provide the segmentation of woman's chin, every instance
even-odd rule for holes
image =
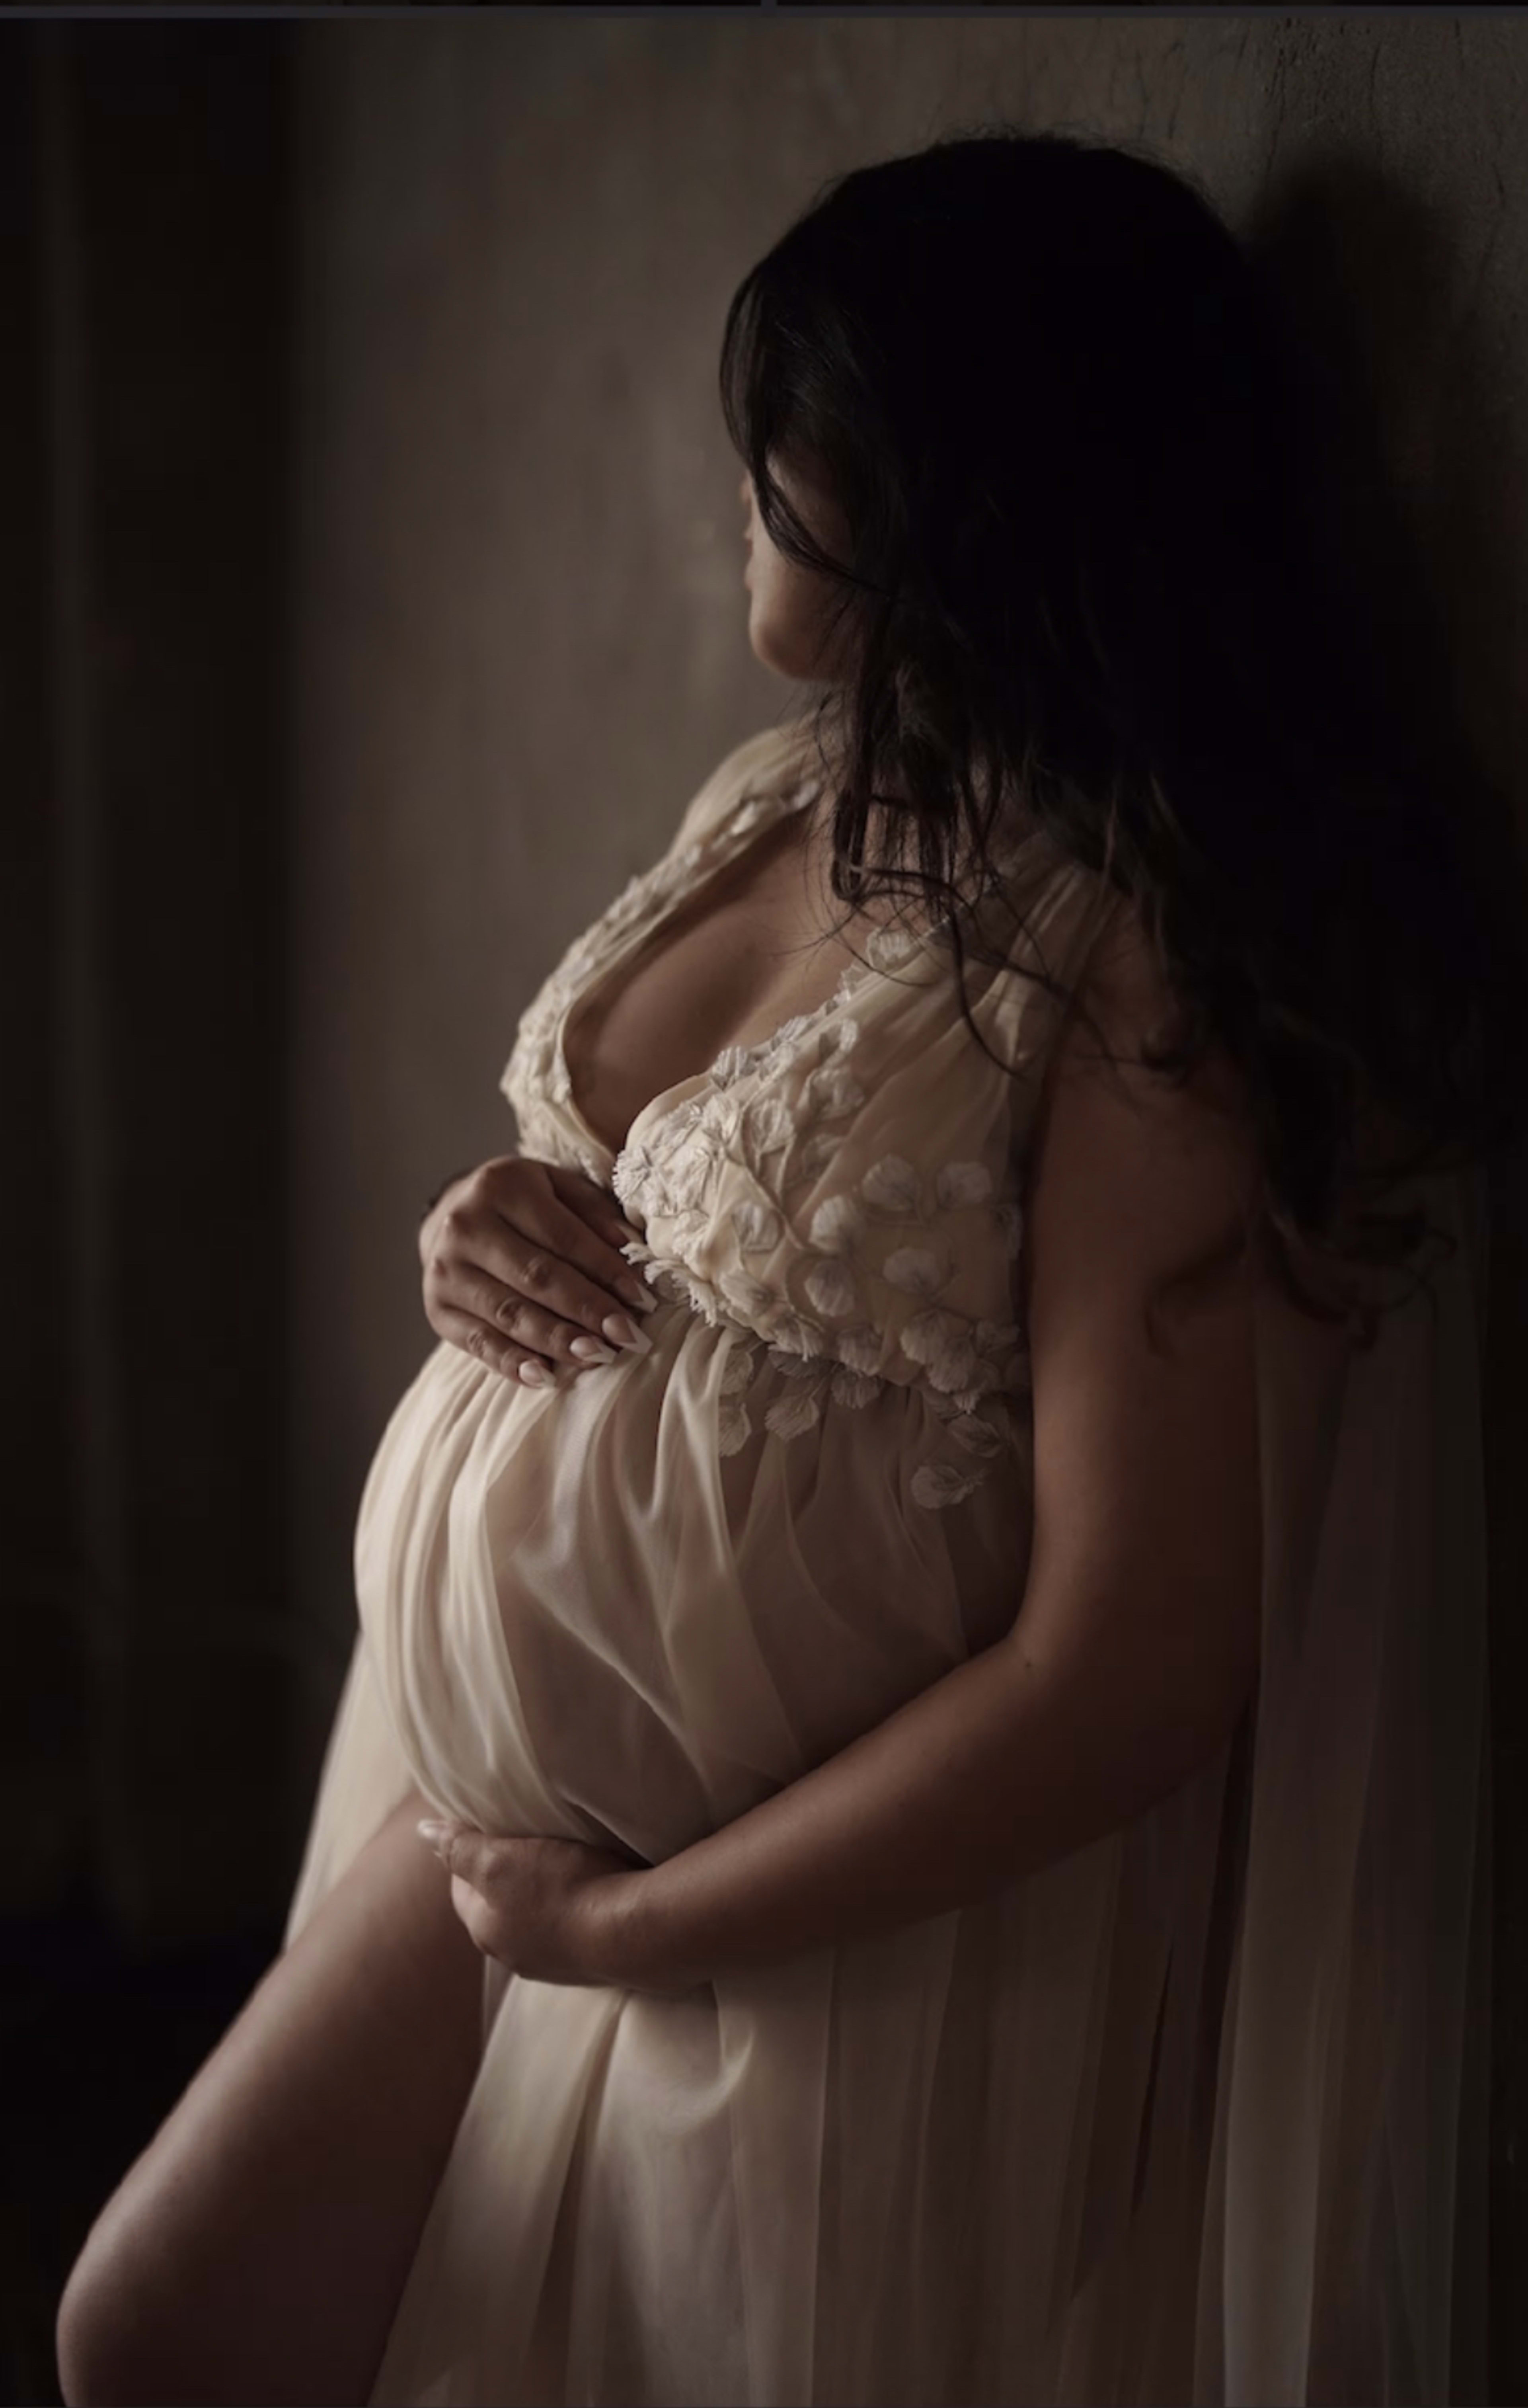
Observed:
[[[794,673],[782,666],[773,648],[754,637],[750,630],[750,640],[751,649],[756,658],[763,666],[778,676],[790,677]]]
[[[761,665],[776,675],[793,681],[811,681],[822,674],[811,654],[802,646],[771,635],[767,629],[761,629],[750,621],[749,635],[750,647]]]

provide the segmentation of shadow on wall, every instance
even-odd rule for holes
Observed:
[[[1379,602],[1397,710],[1435,759],[1474,830],[1499,894],[1521,896],[1528,805],[1528,684],[1521,666],[1528,611],[1528,565],[1520,545],[1528,518],[1528,466],[1497,326],[1478,308],[1494,227],[1467,288],[1448,222],[1360,160],[1316,155],[1269,190],[1248,235],[1303,346],[1331,438],[1326,506],[1349,526],[1356,572]],[[1528,1596],[1528,1502],[1520,1469],[1528,1455],[1528,1359],[1515,1335],[1528,1327],[1528,1159],[1521,1154],[1493,1178],[1489,1326],[1483,1397],[1491,1562],[1492,1855],[1493,1865],[1489,2293],[1492,2401],[1528,2398],[1528,2314],[1520,2272],[1528,2262],[1528,1779],[1511,1705],[1528,1686],[1522,1599]],[[1498,176],[1498,224],[1508,203]]]

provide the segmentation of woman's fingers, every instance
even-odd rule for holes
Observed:
[[[635,1233],[612,1197],[587,1175],[557,1164],[543,1165],[548,1183],[558,1200],[573,1211],[616,1252]]]
[[[432,1316],[432,1325],[441,1336],[508,1379],[526,1384],[549,1383],[559,1378],[559,1369],[584,1369],[576,1357],[561,1368],[537,1352],[513,1342],[493,1325],[454,1307],[439,1306]],[[535,1367],[530,1381],[524,1381],[521,1367]]]
[[[577,1279],[572,1294],[594,1315],[594,1326],[612,1310],[650,1310],[654,1300],[651,1292],[620,1249],[630,1234],[619,1219],[607,1220],[608,1236],[554,1192],[547,1200],[544,1215],[538,1216],[535,1237],[526,1238],[523,1224],[511,1233],[535,1252],[537,1236],[558,1264],[570,1267]],[[557,1310],[566,1309],[558,1297]]]
[[[468,1252],[470,1287],[452,1298],[491,1319],[528,1346],[565,1354],[575,1339],[588,1335],[607,1345],[611,1336],[603,1326],[613,1314],[635,1324],[638,1317],[626,1293],[636,1283],[623,1262],[620,1280],[602,1285],[579,1266],[571,1250],[602,1266],[612,1252],[568,1213],[568,1226],[546,1241],[503,1221],[473,1236]]]
[[[650,1295],[620,1251],[628,1234],[616,1208],[588,1182],[551,1165],[512,1157],[483,1165],[453,1202],[442,1224],[442,1250],[454,1243],[473,1262],[507,1285],[595,1332],[604,1317],[622,1304],[640,1311]],[[574,1277],[556,1293],[550,1293],[550,1273],[554,1265],[569,1267]],[[564,1199],[576,1195],[578,1210]]]
[[[559,1166],[548,1166],[549,1195],[543,1226],[553,1250],[583,1272],[591,1282],[606,1286],[617,1300],[639,1311],[651,1309],[654,1299],[650,1290],[621,1250],[637,1234],[609,1197],[590,1181]]]
[[[602,1190],[556,1166],[507,1156],[485,1166],[456,1185],[431,1219],[422,1245],[426,1315],[437,1333],[514,1377],[528,1355],[576,1369],[591,1361],[608,1362],[622,1344],[641,1346],[640,1319],[656,1300],[619,1250],[631,1232]]]
[[[535,1300],[521,1284],[506,1287],[485,1280],[482,1316],[521,1344],[553,1361],[573,1363],[613,1360],[628,1332],[636,1334],[640,1319],[606,1297],[595,1326]],[[566,1292],[561,1266],[554,1263],[548,1276],[550,1293]],[[536,1258],[530,1257],[521,1278],[533,1281],[536,1275]]]
[[[518,1286],[508,1286],[473,1266],[463,1264],[445,1279],[436,1283],[428,1315],[437,1332],[510,1376],[518,1376],[521,1363],[535,1357],[551,1366],[577,1369],[615,1359],[619,1347],[615,1335],[570,1320],[536,1300]],[[626,1313],[618,1326],[636,1330],[640,1317]],[[602,1319],[621,1311],[606,1298]],[[536,1277],[534,1262],[527,1257],[526,1277]]]
[[[521,1185],[490,1199],[486,1216],[464,1227],[464,1251],[504,1289],[595,1336],[612,1312],[640,1312],[651,1305],[650,1292],[621,1253],[616,1221],[607,1239],[563,1200],[550,1183],[534,1190]]]

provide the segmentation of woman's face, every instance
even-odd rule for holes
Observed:
[[[751,649],[764,665],[788,679],[828,681],[841,663],[844,638],[835,639],[825,622],[826,609],[843,591],[835,580],[802,566],[777,551],[760,517],[752,476],[745,470],[738,491],[749,513],[746,530],[750,554],[743,575],[750,595],[749,634]],[[826,488],[800,467],[773,466],[777,480],[815,539],[836,559],[844,557],[848,544],[848,528]]]

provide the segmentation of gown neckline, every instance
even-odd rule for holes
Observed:
[[[634,1154],[650,1125],[686,1101],[735,1056],[750,1068],[789,1038],[804,1034],[848,1001],[862,984],[878,974],[874,965],[855,960],[847,964],[833,993],[810,1011],[788,1015],[764,1037],[750,1045],[727,1044],[706,1066],[657,1092],[634,1116],[621,1145],[615,1149],[591,1125],[578,1103],[565,1051],[565,1032],[575,1010],[600,992],[622,963],[661,928],[684,899],[703,888],[783,817],[807,808],[821,792],[821,781],[809,780],[805,785],[773,796],[745,795],[732,812],[697,843],[696,852],[711,853],[693,877],[675,874],[676,860],[667,855],[654,867],[651,890],[658,908],[640,912],[625,938],[566,1002],[558,1016],[553,1035],[554,1058],[564,1111],[577,1130],[614,1169]]]
[[[557,1016],[552,1036],[552,1058],[564,1112],[578,1139],[593,1148],[612,1179],[637,1152],[653,1128],[730,1068],[735,1077],[764,1068],[783,1045],[809,1034],[887,972],[876,960],[854,959],[846,964],[834,992],[808,1011],[788,1015],[764,1037],[746,1046],[728,1043],[703,1068],[658,1091],[634,1116],[621,1145],[615,1149],[592,1126],[578,1103],[565,1048],[565,1033],[575,1010],[605,987],[619,968],[663,925],[683,901],[737,859],[781,818],[808,807],[822,793],[822,779],[812,773],[783,790],[744,791],[729,812],[689,849],[662,857],[650,873],[644,907],[611,952],[567,998]],[[872,951],[878,939],[893,936],[896,963],[904,963],[939,939],[952,914],[946,909],[920,934],[873,930],[866,948]],[[1013,869],[1042,838],[1043,831],[1029,828],[1004,849],[1005,861]],[[695,863],[695,875],[684,874]]]

